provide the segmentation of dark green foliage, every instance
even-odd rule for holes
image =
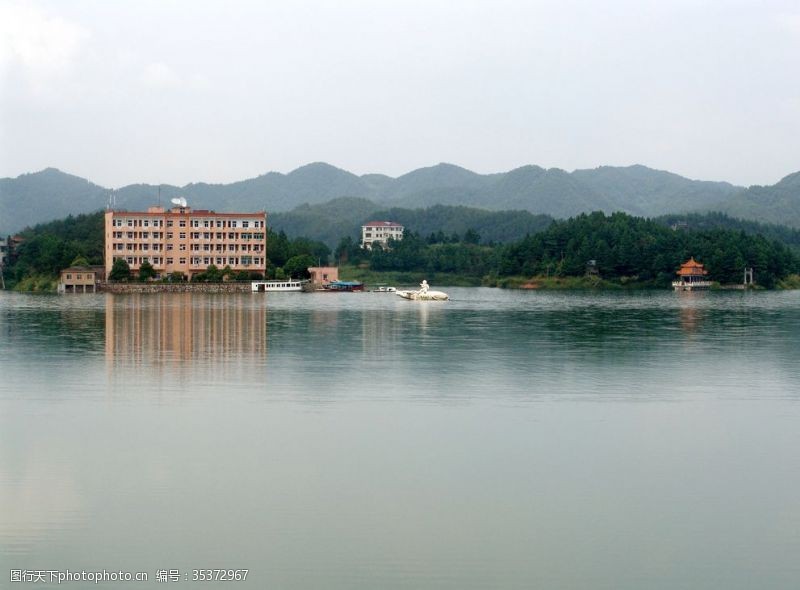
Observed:
[[[131,279],[131,270],[126,260],[122,258],[118,258],[113,261],[111,272],[109,273],[108,280],[113,281],[127,281]]]
[[[489,273],[495,268],[498,246],[484,246],[464,241],[454,241],[453,236],[441,242],[429,243],[414,232],[406,230],[403,239],[398,241],[390,240],[385,250],[376,244],[370,252],[364,250],[352,251],[350,243],[346,249],[351,260],[368,260],[371,270],[414,271],[453,273],[479,277]]]
[[[70,264],[69,266],[74,267],[82,267],[89,266],[89,262],[84,255],[78,255]]]
[[[777,240],[786,244],[800,252],[800,229],[793,228],[788,226],[757,222],[731,217],[724,213],[718,212],[708,213],[674,214],[656,218],[657,221],[671,227],[690,230],[730,229],[743,231],[749,234],[759,234],[770,240]]]
[[[149,261],[145,260],[141,263],[138,274],[138,279],[143,282],[145,282],[155,278],[156,272],[152,265]]]
[[[327,264],[331,251],[324,243],[300,237],[299,238],[289,239],[283,231],[276,232],[268,228],[267,237],[267,255],[270,267],[283,267],[289,259],[296,256],[307,255],[313,259],[313,264],[308,266],[315,266],[319,263]]]
[[[193,275],[192,282],[209,282],[214,283],[221,282],[226,274],[230,274],[231,270],[228,266],[225,270],[221,270],[215,265],[211,263],[204,272]]]
[[[6,270],[6,275],[12,284],[20,281],[27,276],[38,275],[57,275],[60,270],[69,266],[77,259],[92,265],[103,265],[103,232],[104,218],[102,212],[88,214],[68,217],[64,219],[38,225],[27,229],[20,233],[24,240],[17,249],[14,260]]]
[[[616,213],[609,216],[596,212],[557,222],[545,231],[504,248],[500,257],[499,275],[529,275],[579,276],[584,274],[588,260],[596,260],[600,275],[608,280],[629,277],[665,286],[672,280],[679,265],[692,256],[706,266],[711,280],[727,283],[741,283],[744,265],[755,267],[756,282],[769,288],[778,280],[800,269],[800,260],[785,245],[758,235],[751,235],[741,231],[718,229],[697,231],[673,230],[659,222]]]
[[[166,277],[166,281],[173,283],[185,282],[187,276],[182,272],[176,271],[171,273]]]
[[[341,250],[342,242],[337,242],[343,234],[355,242],[360,242],[361,226],[364,222],[375,219],[392,220],[412,229],[432,242],[460,241],[460,236],[471,230],[470,239],[491,243],[497,242],[508,243],[545,228],[553,221],[548,215],[535,215],[527,211],[492,211],[461,206],[449,206],[437,205],[423,209],[411,209],[395,208],[379,210],[377,205],[367,208],[362,205],[370,201],[355,199],[341,199],[324,205],[310,206],[306,205],[291,212],[272,215],[269,219],[270,226],[284,230],[289,234],[308,235],[331,244],[338,244],[336,251]],[[309,225],[305,224],[307,218],[316,212],[315,220]]]
[[[304,279],[310,276],[307,269],[317,265],[317,260],[308,254],[294,256],[287,261],[283,267],[284,272],[291,278],[295,278]]]

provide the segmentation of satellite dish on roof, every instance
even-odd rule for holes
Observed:
[[[173,198],[172,197],[171,202],[176,205],[184,208],[187,206],[187,202],[185,198],[183,197],[176,197],[178,198]]]

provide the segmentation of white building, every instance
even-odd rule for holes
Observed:
[[[371,221],[362,225],[362,248],[371,249],[373,244],[377,242],[386,247],[389,239],[401,240],[403,236],[404,227],[397,223],[390,221]]]
[[[4,267],[6,263],[8,254],[8,245],[6,239],[0,238],[0,270]]]

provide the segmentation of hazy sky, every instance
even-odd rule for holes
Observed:
[[[567,169],[639,163],[696,178],[768,185],[800,167],[800,1],[517,1],[313,1],[309,2],[91,1],[20,2],[0,0],[0,176],[12,176],[53,166],[113,188],[133,182],[184,184],[193,181],[228,182],[321,160],[357,173],[380,172],[395,175],[445,160],[480,172],[504,171],[527,163]]]

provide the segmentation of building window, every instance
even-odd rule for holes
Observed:
[[[173,227],[173,222],[172,220],[168,220],[167,223],[167,227]]]
[[[186,233],[184,232],[180,232],[179,235],[179,239],[186,239]]]
[[[166,249],[169,251],[173,250],[173,244],[167,244]]]
[[[72,275],[71,274],[67,274],[66,277],[66,279],[70,280],[72,279]]]
[[[180,244],[179,246],[179,250],[181,251],[185,251],[186,249],[186,244]]]
[[[186,227],[186,221],[184,220],[180,220],[179,223],[179,227]]]
[[[173,258],[169,257],[167,258],[166,259],[166,264],[168,265],[172,265],[173,263]]]
[[[186,263],[186,258],[181,258],[180,257],[179,262],[181,265],[185,265]]]

